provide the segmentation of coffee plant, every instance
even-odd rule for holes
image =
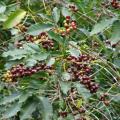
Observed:
[[[0,0],[0,120],[120,120],[120,1],[118,0]]]

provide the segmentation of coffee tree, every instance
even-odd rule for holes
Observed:
[[[117,0],[1,0],[0,3],[0,73],[0,120],[120,120],[120,47],[120,22],[119,18],[120,10],[120,2]]]

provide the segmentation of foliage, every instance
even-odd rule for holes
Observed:
[[[120,2],[115,0],[42,0],[1,0],[0,3],[0,73],[0,120],[119,120],[120,118],[120,51],[120,8]]]

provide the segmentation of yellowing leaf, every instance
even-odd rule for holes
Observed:
[[[82,99],[78,99],[77,102],[77,107],[80,108],[83,102]]]
[[[4,22],[3,27],[4,29],[8,29],[13,27],[17,25],[17,24],[21,22],[21,20],[25,17],[26,13],[27,12],[21,9],[19,9],[17,10],[9,16],[7,20]]]

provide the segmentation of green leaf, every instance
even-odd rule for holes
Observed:
[[[47,59],[45,58],[49,55],[46,53],[42,53],[40,52],[40,48],[36,45],[32,43],[28,43],[24,44],[22,49],[17,49],[17,48],[9,50],[9,51],[3,53],[2,56],[5,57],[9,57],[9,60],[19,60],[23,58],[27,58],[29,59],[26,59],[26,63],[29,65],[34,63],[34,65],[36,61],[35,60],[42,60]],[[34,60],[35,61],[31,61],[33,58]],[[35,54],[38,53],[37,55]]]
[[[35,58],[31,58],[26,60],[26,65],[27,67],[31,67],[35,65],[36,63],[37,65],[37,60],[33,59]]]
[[[120,58],[116,58],[116,60],[115,58],[113,62],[116,66],[117,67],[119,68],[120,66]]]
[[[79,57],[80,53],[81,53],[80,50],[79,50],[75,48],[70,48],[68,51],[72,56]]]
[[[84,87],[85,86],[79,83],[74,83],[74,85],[77,89],[78,93],[82,95],[82,96],[85,100],[89,100],[88,99],[91,95],[89,91]]]
[[[62,82],[64,81],[60,82],[60,86],[63,93],[66,94],[67,94],[67,93],[71,88],[71,83],[69,82],[70,83],[66,82]]]
[[[81,53],[80,49],[79,51],[79,45],[78,47],[77,42],[71,41],[69,41],[69,44],[72,46],[69,46],[69,50],[66,51],[69,52],[72,56],[79,57],[79,56]],[[78,48],[78,49],[77,50],[77,48]]]
[[[20,111],[22,104],[21,104],[17,102],[15,103],[8,108],[7,109],[5,113],[3,115],[4,120],[5,119],[15,116],[17,113],[18,112]]]
[[[56,23],[58,23],[58,22],[60,18],[60,11],[56,6],[53,10],[53,18]]]
[[[20,93],[16,93],[14,94],[13,94],[9,96],[3,97],[5,98],[0,99],[0,105],[3,105],[14,101],[20,97]]]
[[[62,72],[62,76],[63,80],[67,81],[70,80],[71,76],[68,72],[64,72],[63,74]]]
[[[120,95],[116,95],[118,96],[114,96],[113,102],[114,101],[119,103],[120,101]]]
[[[49,21],[53,20],[50,18],[52,17],[45,14],[39,13],[38,16],[40,16],[42,19],[47,20],[51,20]]]
[[[87,29],[83,28],[78,28],[78,30],[82,33],[87,36],[89,36],[89,31]]]
[[[91,36],[98,33],[102,32],[106,29],[110,27],[111,27],[111,25],[117,20],[116,16],[115,18],[105,19],[104,19],[101,21],[95,24],[95,25],[90,33],[90,37]]]
[[[52,39],[56,40],[58,43],[63,44],[64,42],[63,38],[59,35],[51,31],[49,31],[48,34],[48,36]]]
[[[37,23],[39,24],[35,24],[29,27],[27,33],[30,35],[35,35],[33,36],[38,35],[43,32],[47,32],[48,31],[54,27],[52,24],[41,24]]]
[[[49,53],[40,52],[42,53],[38,53],[31,56],[31,58],[36,59],[34,60],[42,61],[47,59],[49,55]]]
[[[39,97],[40,101],[40,105],[41,111],[40,109],[42,116],[43,120],[52,120],[53,113],[53,109],[51,104],[50,103],[48,98],[44,97]]]
[[[119,21],[115,22],[115,23],[113,27],[113,30],[111,38],[110,37],[111,44],[115,44],[119,42],[120,40],[120,21]]]
[[[62,9],[62,14],[65,18],[67,16],[71,16],[72,14],[72,13],[68,8],[64,7]]]
[[[21,20],[25,17],[26,13],[27,12],[21,9],[19,9],[17,10],[8,17],[8,18],[3,25],[4,30],[5,29],[8,29],[13,27],[17,25],[17,24],[21,22]]]
[[[1,21],[3,22],[7,20],[7,16],[3,14],[0,14],[0,21]]]
[[[47,66],[52,66],[55,62],[55,58],[50,58],[47,64]]]
[[[10,57],[10,60],[15,60],[20,59],[26,57],[27,52],[23,49],[13,49],[15,50],[10,50],[6,52],[5,52],[1,55],[4,57]]]
[[[65,120],[74,120],[74,118],[72,114],[68,114]]]
[[[20,95],[19,99],[19,103],[25,102],[28,98],[28,97],[32,96],[32,93],[28,92],[24,92]]]
[[[0,2],[0,13],[4,13],[6,9],[6,5],[2,2]]]
[[[39,52],[40,52],[40,49],[39,45],[38,45],[34,43],[26,43],[27,46],[31,48],[32,48],[32,50]]]
[[[27,102],[22,108],[22,111],[20,115],[20,120],[24,120],[30,118],[32,113],[35,111],[38,105],[38,102],[35,100],[32,99],[28,101]]]

